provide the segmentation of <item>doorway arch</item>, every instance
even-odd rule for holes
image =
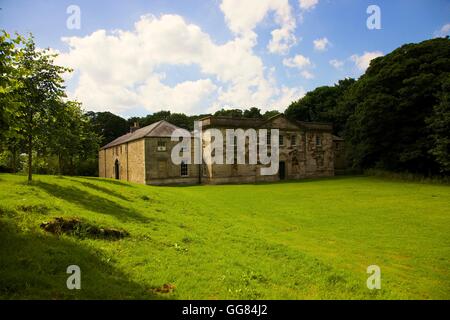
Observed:
[[[114,169],[115,179],[120,179],[120,165],[118,159],[115,160]]]

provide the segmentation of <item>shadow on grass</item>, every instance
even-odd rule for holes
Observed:
[[[345,180],[357,178],[361,178],[366,177],[363,175],[340,175],[340,176],[318,177],[311,177],[299,179],[291,180],[285,180],[270,182],[262,182],[250,183],[253,185],[261,185],[280,184],[307,183],[325,181],[330,181]]]
[[[106,178],[88,177],[82,177],[83,179],[87,179],[97,181],[104,183],[108,183],[120,186],[127,187],[134,187],[134,186],[128,183],[122,182],[119,180],[110,179]]]
[[[141,222],[148,222],[153,220],[144,216],[138,212],[130,208],[125,207],[103,197],[94,195],[86,191],[73,187],[66,187],[55,184],[52,184],[41,181],[37,181],[33,185],[43,190],[53,196],[82,207],[90,211],[113,216],[123,221],[135,220]]]
[[[315,177],[298,179],[286,180],[269,181],[249,182],[236,183],[230,182],[232,183],[208,184],[189,184],[177,185],[175,184],[159,186],[159,187],[164,188],[186,188],[204,186],[210,187],[231,186],[248,186],[269,185],[292,184],[307,183],[323,181],[343,180],[350,179],[367,177],[363,175],[338,175],[340,176],[322,177]]]
[[[33,232],[19,233],[15,225],[5,219],[0,219],[0,299],[160,299],[164,298],[153,293],[150,288],[130,280],[128,276],[114,267],[111,263],[107,263],[101,253],[90,249],[82,245],[65,239]],[[78,265],[81,270],[81,290],[67,290],[66,281],[69,276],[66,272],[68,265]]]
[[[116,197],[122,200],[129,201],[130,201],[128,198],[117,192],[107,188],[101,186],[97,184],[86,181],[80,181],[80,180],[68,177],[60,177],[63,179],[68,180],[79,183],[80,184],[88,188],[94,189],[95,190],[100,191],[111,196]]]

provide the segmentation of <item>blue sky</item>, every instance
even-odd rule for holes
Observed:
[[[39,47],[49,47],[61,54],[56,62],[73,67],[74,73],[67,77],[69,97],[82,101],[85,109],[100,111],[108,110],[125,116],[142,115],[163,109],[191,114],[210,112],[222,107],[277,109],[282,110],[292,101],[318,86],[332,84],[345,77],[358,77],[363,73],[371,58],[388,53],[404,43],[418,42],[450,33],[450,0],[371,0],[289,0],[137,1],[23,0],[7,1],[1,0],[0,25],[9,32],[34,33]],[[381,11],[381,30],[369,30],[365,24],[369,14],[365,11],[369,5],[377,5]],[[66,11],[71,4],[80,7],[80,29],[67,29],[66,22],[70,15]]]

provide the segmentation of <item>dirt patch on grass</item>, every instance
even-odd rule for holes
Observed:
[[[34,205],[21,205],[17,206],[17,209],[24,212],[31,213],[47,214],[50,210],[50,209],[52,209],[47,206],[42,204],[38,204]]]
[[[164,294],[171,293],[175,290],[176,286],[173,284],[167,283],[169,284],[165,284],[160,287],[153,288],[152,291],[156,293],[162,293]]]
[[[66,218],[58,217],[48,222],[44,222],[39,226],[43,229],[48,232],[59,235],[63,234],[67,234],[81,238],[95,238],[100,239],[117,240],[130,235],[127,231],[118,229],[102,227],[90,224],[77,218]]]

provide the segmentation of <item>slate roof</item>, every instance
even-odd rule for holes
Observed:
[[[164,120],[162,120],[139,129],[133,132],[128,133],[117,138],[111,142],[100,148],[101,149],[105,149],[125,143],[132,141],[141,139],[147,137],[171,137],[171,135],[176,129],[180,129],[186,131],[185,133],[189,135],[189,132],[170,123]]]
[[[284,117],[293,124],[302,128],[311,130],[326,131],[332,131],[332,123],[316,122],[296,121],[292,121],[288,119],[282,114],[278,114],[268,119],[246,118],[235,118],[223,116],[208,116],[201,119],[204,127],[228,127],[232,128],[236,127],[247,128],[257,128],[264,127],[265,124],[270,122],[279,116]]]

